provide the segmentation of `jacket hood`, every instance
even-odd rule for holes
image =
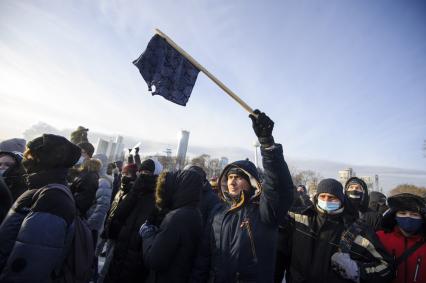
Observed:
[[[14,138],[12,139],[5,140],[0,143],[0,151],[13,152],[18,152],[23,153],[25,149],[26,143],[26,139]]]
[[[14,167],[19,167],[20,163],[21,164],[23,157],[21,152],[18,152],[0,151],[0,156],[4,156],[5,155],[9,156],[14,159],[14,160],[16,164]]]
[[[362,188],[364,192],[362,197],[361,202],[358,209],[362,212],[366,212],[368,208],[369,204],[369,194],[367,184],[361,179],[357,177],[352,177],[346,182],[344,191],[350,206],[350,199],[352,199],[348,196],[347,191],[350,184],[356,183],[360,185],[361,185]]]
[[[420,197],[412,194],[407,193],[403,193],[388,198],[388,203],[389,209],[384,213],[382,221],[382,226],[384,230],[388,231],[392,231],[396,224],[395,216],[397,211],[403,210],[407,210],[417,212],[421,215],[425,223],[423,224],[426,235],[426,204],[424,200]]]
[[[175,172],[162,172],[158,178],[156,190],[156,205],[160,210],[167,209],[171,210],[186,206],[197,206],[201,196],[202,184],[202,179],[198,174],[190,170],[180,170]]]
[[[220,197],[228,203],[232,203],[232,199],[230,197],[228,193],[227,179],[227,175],[230,170],[234,168],[240,169],[249,177],[251,186],[254,190],[254,192],[246,193],[242,194],[244,198],[249,197],[247,198],[253,199],[257,198],[261,194],[262,188],[257,170],[254,164],[247,160],[239,160],[241,161],[236,161],[226,166],[222,172],[219,178],[218,183],[220,187]],[[242,205],[245,201],[241,201],[237,206],[238,207]]]
[[[383,193],[376,191],[372,191],[371,193],[370,191],[369,198],[370,204],[372,203],[376,203],[381,202],[386,203],[386,197]]]
[[[95,154],[93,157],[93,159],[97,159],[102,163],[101,167],[99,171],[99,175],[101,176],[105,176],[107,171],[108,163],[108,159],[106,155],[104,154]]]

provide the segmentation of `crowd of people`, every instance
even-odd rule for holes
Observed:
[[[425,198],[408,192],[387,197],[379,192],[369,192],[364,180],[354,177],[343,185],[335,179],[323,179],[318,185],[316,193],[311,199],[304,185],[294,186],[281,146],[273,139],[274,122],[264,113],[257,110],[250,116],[254,131],[259,140],[264,169],[262,175],[251,161],[245,160],[236,161],[226,166],[219,177],[210,182],[201,167],[189,164],[183,170],[165,171],[159,162],[151,157],[142,161],[137,151],[125,161],[109,162],[105,154],[94,154],[94,148],[87,138],[87,129],[80,127],[68,138],[46,133],[28,142],[17,138],[0,142],[0,282],[236,282],[353,282],[413,282],[426,283],[426,203]],[[97,263],[102,256],[103,266]]]

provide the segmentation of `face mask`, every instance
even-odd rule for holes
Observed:
[[[360,199],[360,201],[363,197],[363,192],[355,191],[347,191],[347,193],[346,193],[349,198],[352,199]]]
[[[22,161],[22,164],[28,174],[31,174],[40,171],[39,164],[33,159],[25,159],[25,157]]]
[[[403,230],[409,234],[416,234],[421,228],[423,224],[423,219],[419,219],[408,217],[400,217],[396,216],[396,220],[399,227]]]
[[[336,210],[340,208],[341,204],[339,200],[339,202],[329,202],[318,199],[318,206],[322,209],[328,212],[331,212]]]
[[[355,210],[359,210],[359,208],[361,204],[363,197],[363,192],[355,191],[347,191],[346,194],[348,198],[348,199],[354,208]]]

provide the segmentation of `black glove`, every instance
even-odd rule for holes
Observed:
[[[274,144],[274,140],[272,136],[273,126],[274,128],[274,123],[265,113],[261,112],[257,109],[253,112],[258,115],[257,118],[254,115],[250,114],[249,117],[252,121],[252,126],[256,135],[258,138],[260,144],[265,147],[268,147]]]

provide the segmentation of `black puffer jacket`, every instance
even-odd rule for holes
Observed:
[[[71,233],[70,229],[75,213],[75,207],[73,201],[63,192],[54,188],[39,194],[39,189],[49,184],[66,184],[67,169],[54,169],[33,174],[28,176],[29,189],[17,199],[0,228],[0,282],[53,282],[52,277],[54,269],[59,267],[65,251],[66,245],[65,243]]]
[[[6,170],[3,175],[4,181],[8,187],[14,201],[22,194],[27,190],[27,186],[25,180],[25,175],[26,173],[21,163],[22,158],[18,155],[12,152],[2,152],[2,154],[5,154],[11,157],[15,160],[15,165],[14,165]]]
[[[194,172],[190,171],[179,171],[175,173],[167,173],[160,175],[156,191],[156,202],[158,207],[162,210],[168,210],[159,228],[158,233],[143,240],[143,255],[145,264],[150,268],[151,272],[148,282],[188,282],[196,253],[197,247],[202,231],[202,221],[201,214],[198,208],[198,204],[200,197],[202,181],[199,175]]]
[[[204,236],[201,255],[197,260],[192,278],[192,282],[206,282],[209,276],[212,282],[273,282],[277,241],[278,224],[289,208],[292,202],[293,192],[293,185],[287,165],[284,160],[281,145],[277,144],[267,149],[261,148],[265,179],[264,183],[260,185],[256,168],[251,162],[243,160],[232,163],[224,169],[219,180],[221,186],[223,199],[221,207],[216,210],[212,219],[212,224]],[[250,178],[250,183],[255,190],[254,194],[245,193],[241,195],[241,201],[237,204],[233,204],[227,197],[227,190],[226,177],[229,170],[236,167],[242,169]]]
[[[99,175],[94,172],[82,171],[79,177],[76,178],[70,187],[72,193],[75,199],[76,205],[79,211],[81,217],[85,217],[87,212],[94,202],[97,189],[98,189]]]
[[[5,182],[4,182],[2,177],[0,175],[0,225],[7,214],[9,210],[12,205],[13,201],[11,194]]]
[[[110,222],[110,229],[117,232],[118,234],[114,250],[113,258],[110,264],[108,272],[104,282],[144,282],[147,278],[149,271],[143,263],[142,246],[142,240],[138,233],[140,227],[146,221],[153,211],[155,207],[155,187],[156,177],[141,174],[137,179],[132,189],[118,206]]]
[[[288,213],[291,220],[286,228],[288,234],[286,242],[290,257],[289,261],[290,265],[288,280],[293,283],[321,282],[328,283],[335,283],[352,282],[342,278],[339,274],[332,270],[330,260],[333,254],[345,246],[342,246],[342,236],[346,231],[350,231],[354,236],[349,253],[350,253],[351,259],[355,260],[360,271],[361,282],[391,282],[393,275],[392,260],[381,245],[372,229],[361,222],[356,222],[356,218],[351,214],[343,213],[332,215],[319,213],[314,207],[310,207],[299,213]]]

